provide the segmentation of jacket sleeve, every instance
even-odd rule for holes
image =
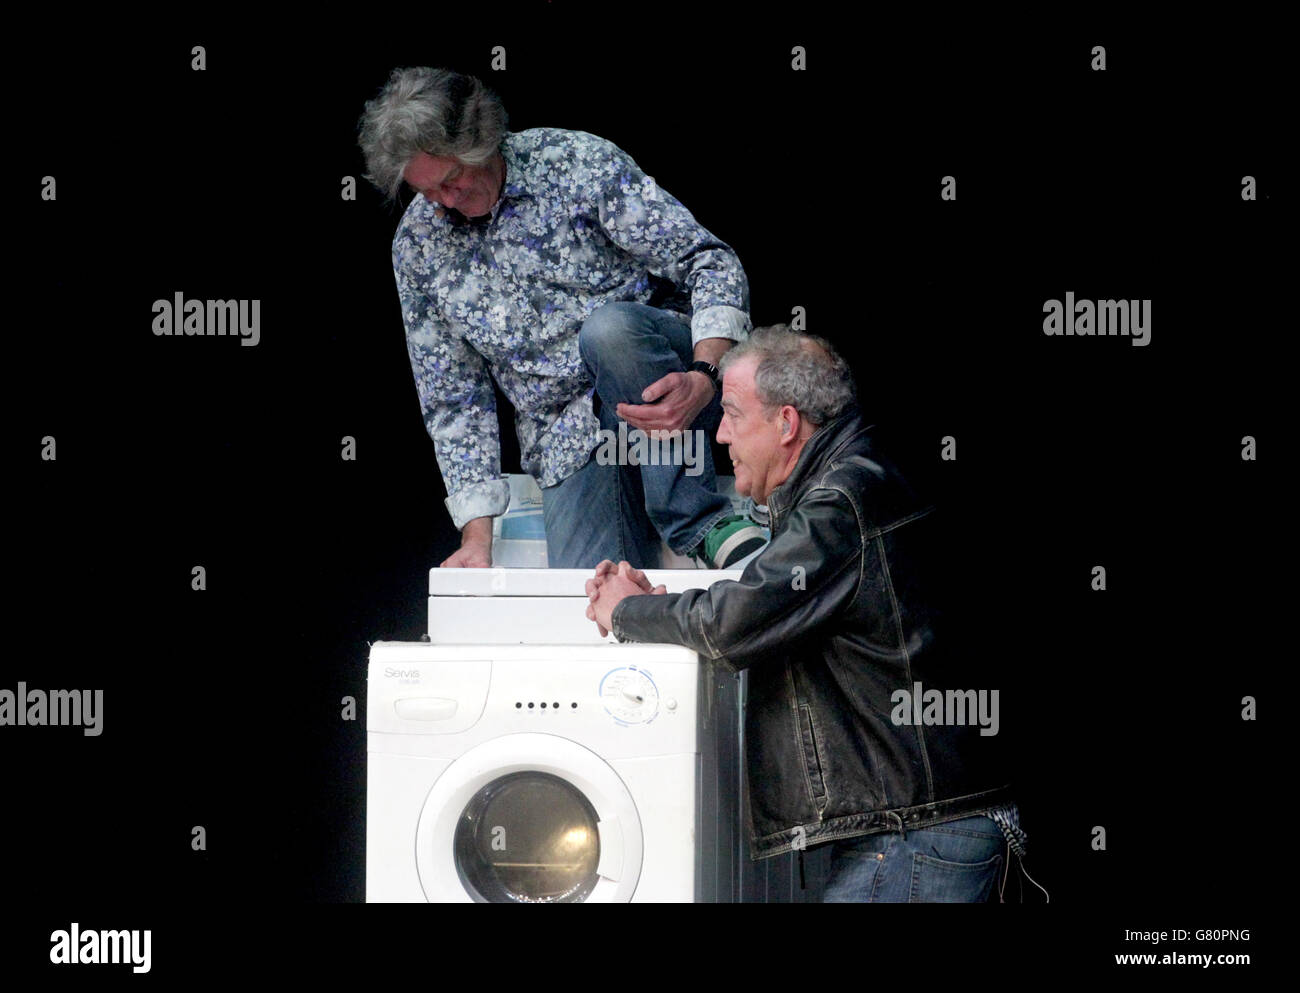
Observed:
[[[843,492],[832,488],[816,488],[793,507],[783,528],[735,581],[719,581],[706,590],[693,590],[680,594],[632,596],[620,601],[612,615],[612,631],[621,640],[685,645],[709,659],[720,660],[736,670],[760,663],[768,657],[787,655],[821,626],[833,621],[856,596],[862,577],[862,534],[852,500]]]
[[[426,428],[431,438],[448,496],[445,504],[458,530],[473,518],[503,515],[509,503],[509,483],[500,474],[500,441],[493,386],[484,358],[451,330],[423,291],[412,260],[419,254],[399,237],[394,246],[394,271],[406,334],[406,343]]]

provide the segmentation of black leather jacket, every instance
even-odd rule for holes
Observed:
[[[772,541],[745,569],[740,578],[682,594],[627,597],[612,612],[613,633],[622,640],[681,644],[735,669],[749,668],[746,756],[753,858],[763,858],[817,843],[878,832],[918,828],[984,811],[1011,798],[994,753],[996,735],[981,735],[973,717],[964,724],[894,724],[894,691],[990,689],[940,635],[944,559],[955,551],[941,536],[942,516],[920,502],[894,466],[876,448],[855,407],[810,436],[789,478],[769,495]]]

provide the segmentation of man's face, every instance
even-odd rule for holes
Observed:
[[[734,469],[736,490],[739,494],[752,497],[759,504],[765,503],[768,495],[783,479],[779,477],[785,461],[780,448],[781,435],[779,410],[774,410],[769,420],[756,393],[754,378],[758,358],[744,358],[728,367],[723,377],[723,390],[721,403],[723,414],[717,435],[718,444],[727,445]]]
[[[402,174],[408,184],[428,200],[456,210],[467,217],[478,217],[488,214],[498,199],[505,172],[504,161],[499,154],[481,166],[464,165],[454,158],[419,152],[410,161]]]

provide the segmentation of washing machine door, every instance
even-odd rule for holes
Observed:
[[[496,738],[470,749],[451,764],[434,784],[423,806],[417,830],[417,863],[422,887],[428,900],[531,903],[578,902],[625,902],[631,899],[639,878],[643,852],[642,829],[633,798],[620,777],[599,755],[569,739],[549,734],[520,733]]]

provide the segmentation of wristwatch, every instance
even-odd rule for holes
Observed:
[[[688,371],[694,371],[704,373],[712,382],[715,388],[715,392],[721,393],[721,381],[717,367],[712,364],[702,360],[696,360],[688,367]]]

